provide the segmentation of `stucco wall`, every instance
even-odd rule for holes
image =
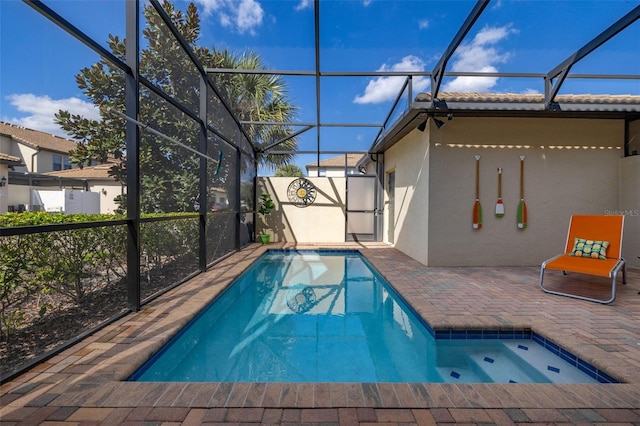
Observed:
[[[625,224],[623,246],[623,256],[629,265],[640,267],[640,225],[640,155],[637,155],[620,159],[621,168],[620,204],[619,213],[625,214]]]
[[[14,143],[12,146],[12,150],[11,155],[21,158],[25,166],[17,166],[13,169],[16,171],[21,171],[38,172],[38,166],[37,155],[38,151],[32,148],[27,146],[20,143]]]
[[[258,196],[262,193],[270,193],[276,207],[266,220],[266,226],[273,242],[287,241],[292,242],[345,242],[345,199],[346,178],[331,178],[317,177],[308,179],[315,185],[317,192],[315,202],[310,206],[303,208],[297,207],[288,200],[287,193],[287,188],[294,178],[288,177],[262,177],[257,179],[257,190]],[[265,224],[261,215],[257,215],[257,228],[260,233]]]
[[[123,194],[122,186],[112,180],[107,181],[89,181],[89,191],[98,193],[100,202],[100,213],[105,214],[113,214],[119,205],[113,200],[118,196]]]
[[[401,144],[397,144],[385,153],[385,190],[384,231],[385,241],[390,242],[389,233],[389,221],[393,220],[394,233],[393,238],[394,246],[403,252],[423,263],[427,264],[428,258],[428,245],[429,229],[427,225],[431,213],[429,209],[429,155],[428,132],[414,131],[405,137]],[[395,218],[390,218],[389,211],[388,185],[390,172],[395,172]]]
[[[396,186],[396,212],[402,212],[398,219],[396,247],[429,266],[489,266],[536,265],[563,250],[570,214],[604,214],[619,207],[620,167],[625,124],[621,121],[607,120],[456,118],[440,129],[430,126],[426,132],[415,131],[387,152],[385,169],[396,168],[396,181],[400,180],[400,170],[407,168],[406,175],[413,177]],[[521,230],[516,227],[516,211],[519,198],[520,155],[525,155],[525,200],[528,212],[528,228]],[[480,155],[480,199],[483,210],[483,227],[479,230],[472,229],[472,211],[475,198],[475,154]],[[502,195],[506,214],[499,219],[494,213],[497,196],[497,167],[503,167]],[[421,246],[428,235],[427,262],[422,261]],[[427,165],[415,167],[416,158],[424,158]],[[421,230],[428,219],[428,234]],[[426,211],[424,197],[428,197],[428,217]],[[399,188],[406,187],[404,197]],[[421,175],[428,169],[428,178]]]
[[[20,204],[31,204],[31,189],[32,187],[24,185],[8,185],[4,187],[6,191],[7,206],[16,206]]]

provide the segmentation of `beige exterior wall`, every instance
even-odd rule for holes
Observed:
[[[7,185],[7,192],[8,194],[7,199],[7,203],[10,207],[10,205],[16,206],[20,204],[31,204],[31,190],[33,187],[26,185]]]
[[[113,180],[108,181],[89,181],[89,191],[98,193],[100,202],[100,214],[113,214],[119,206],[114,202],[115,197],[122,195],[123,191],[122,186]]]
[[[618,213],[625,214],[625,224],[623,246],[623,256],[629,265],[640,267],[640,161],[640,155],[636,155],[620,159],[621,167],[620,205]]]
[[[273,242],[287,241],[292,242],[345,242],[345,199],[346,178],[323,178],[318,177],[308,179],[316,186],[317,194],[314,204],[301,209],[289,202],[287,195],[287,188],[294,178],[288,177],[260,177],[257,183],[257,194],[270,193],[276,207],[266,220],[266,225],[261,215],[257,214],[257,229],[259,234],[263,228],[267,228]]]
[[[13,143],[11,155],[21,158],[25,166],[15,167],[15,171],[21,171],[38,172],[38,159],[39,155],[37,150],[20,143]],[[33,167],[31,166],[33,161]]]
[[[55,154],[49,151],[41,150],[37,156],[37,170],[31,170],[34,172],[40,173],[44,173],[53,171],[53,155],[59,155],[64,158],[66,156],[62,154]],[[25,159],[25,162],[30,161],[30,159]]]
[[[395,247],[424,264],[428,262],[429,249],[428,245],[429,231],[428,223],[431,213],[429,209],[429,161],[430,155],[427,132],[414,131],[405,137],[402,143],[397,144],[385,153],[385,190],[384,223],[383,229],[384,241],[393,241]],[[389,176],[390,172],[395,172],[395,201],[394,205],[395,217],[391,218],[389,212],[389,199],[388,188]],[[389,234],[392,227],[395,231],[392,239]],[[392,219],[394,223],[391,228],[390,224]]]
[[[604,120],[486,118],[456,118],[440,129],[431,126],[426,132],[414,131],[386,153],[385,166],[387,170],[396,168],[396,247],[429,266],[489,266],[536,265],[563,250],[570,214],[605,214],[620,205],[619,189],[624,126],[622,121]],[[516,227],[516,213],[519,196],[520,155],[525,155],[525,198],[528,214],[528,227],[522,230]],[[483,210],[483,227],[479,230],[472,229],[472,211],[475,198],[475,157],[480,154],[480,199]],[[499,218],[494,215],[497,196],[497,167],[503,167],[502,187],[505,215]],[[424,158],[424,164],[417,166],[417,158]],[[428,236],[427,251],[423,247]]]
[[[23,166],[15,167],[15,171],[26,171],[34,173],[44,173],[53,171],[53,155],[60,155],[63,159],[69,157],[68,155],[44,150],[37,150],[23,144],[14,142],[12,145],[11,152],[7,152],[11,155],[21,158],[25,165]],[[72,165],[72,169],[78,166]]]

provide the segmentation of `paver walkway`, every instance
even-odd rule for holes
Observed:
[[[0,387],[0,421],[1,425],[70,424],[84,425],[103,424],[125,425],[216,424],[441,424],[640,424],[640,271],[629,269],[627,286],[619,286],[618,297],[612,305],[602,305],[543,293],[538,287],[538,267],[490,268],[428,268],[385,244],[352,244],[325,246],[329,248],[357,248],[433,328],[531,329],[620,380],[622,384],[480,384],[298,383],[142,383],[122,381],[260,255],[267,248],[255,244],[228,258],[215,267],[146,305],[141,311],[127,316]],[[544,285],[578,285],[575,277],[548,274]],[[297,248],[317,248],[321,245],[298,245]]]

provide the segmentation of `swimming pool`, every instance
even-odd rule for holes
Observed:
[[[416,315],[357,251],[284,251],[269,251],[264,255],[130,378],[137,381],[224,382],[448,382],[587,383],[614,380],[591,373],[567,353],[553,353],[545,340],[527,331],[434,331]]]

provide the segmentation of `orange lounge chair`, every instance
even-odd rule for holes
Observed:
[[[622,255],[622,243],[624,216],[612,215],[572,215],[565,247],[565,252],[543,262],[541,266],[539,286],[542,290],[549,293],[606,304],[610,303],[616,298],[616,278],[618,273],[622,268],[623,284],[626,284],[626,265]],[[598,299],[546,289],[543,285],[544,273],[546,269],[560,270],[565,274],[569,272],[579,273],[612,278],[611,298],[607,299]]]

